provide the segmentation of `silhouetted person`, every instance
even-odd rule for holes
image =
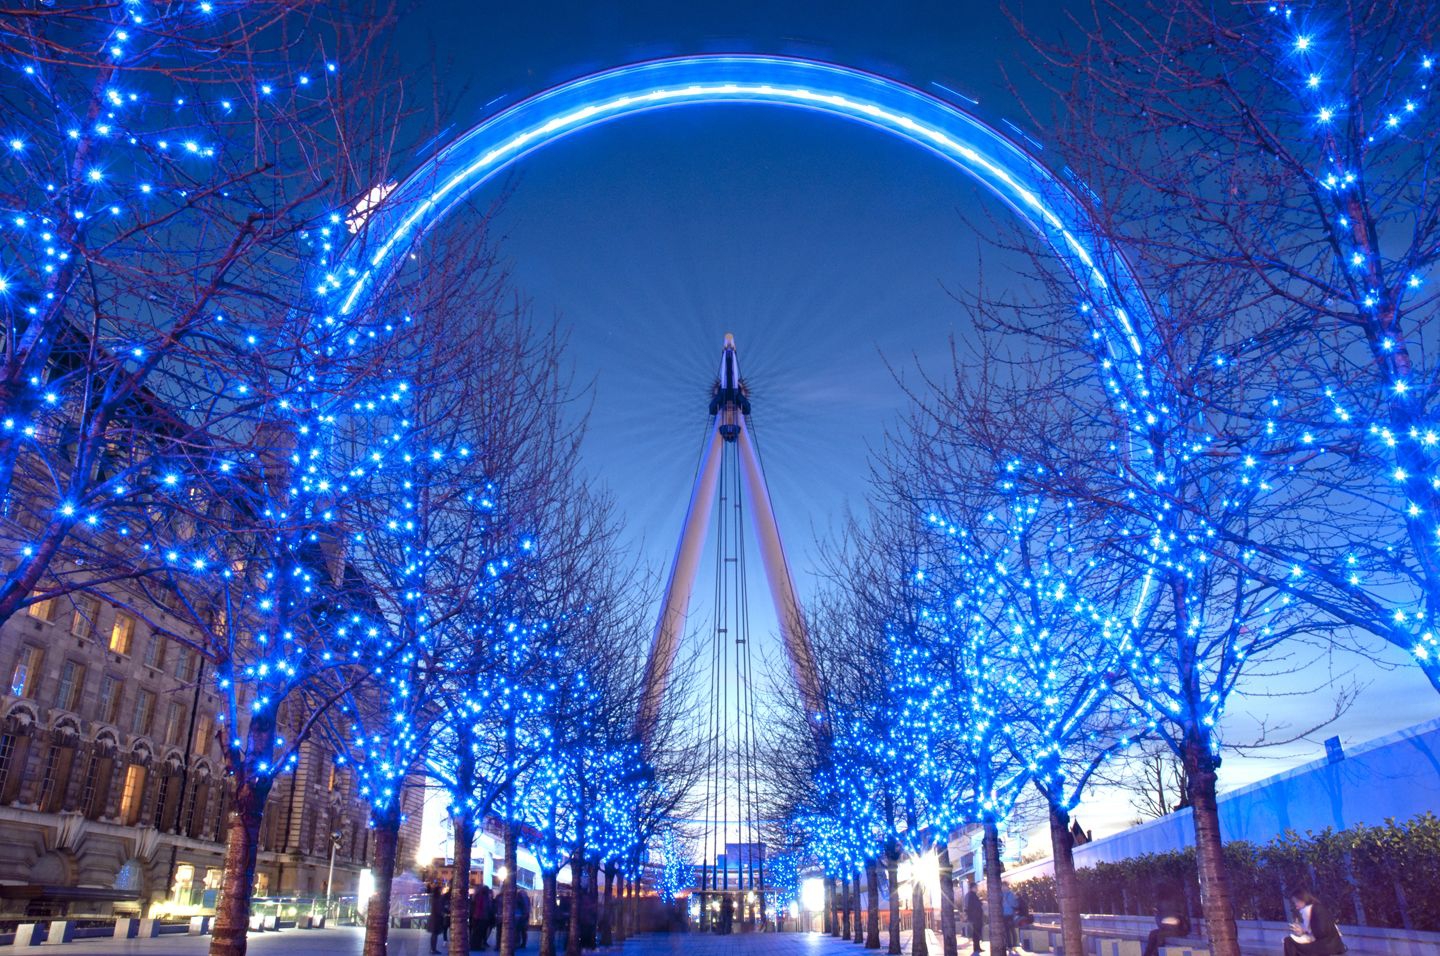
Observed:
[[[438,953],[437,941],[443,937],[448,943],[448,929],[450,905],[449,887],[437,881],[430,886],[430,908],[428,928],[430,935],[430,953]]]
[[[722,897],[720,911],[720,933],[729,935],[732,931],[734,912],[734,901],[728,894]]]
[[[470,928],[470,950],[484,950],[488,948],[488,938],[493,920],[494,908],[494,898],[492,890],[487,885],[481,885],[472,896],[472,906]]]
[[[970,938],[975,956],[979,955],[985,915],[984,904],[978,895],[975,881],[972,876],[967,882],[967,886],[963,904]]]
[[[528,934],[531,912],[531,901],[528,893],[516,886],[515,895],[515,914],[514,919],[517,938],[517,947],[522,949],[528,947]]]
[[[1157,956],[1159,949],[1168,938],[1188,935],[1191,929],[1187,906],[1184,895],[1179,886],[1172,882],[1166,882],[1160,887],[1155,916],[1156,928],[1150,932],[1144,951],[1143,956]]]

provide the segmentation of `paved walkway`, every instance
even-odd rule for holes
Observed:
[[[625,944],[596,952],[610,956],[790,956],[842,956],[867,953],[861,946],[819,934],[742,934],[723,937],[696,933],[692,934],[651,934],[629,940]],[[323,930],[286,930],[278,933],[252,934],[248,951],[255,956],[358,956],[362,949],[363,931],[357,928],[338,928]],[[150,954],[169,956],[203,956],[208,951],[209,937],[168,936],[155,939],[114,940],[110,939],[82,940],[43,950],[60,956]],[[425,931],[396,929],[391,931],[389,956],[427,956],[429,939]],[[538,936],[532,932],[529,948],[521,952],[534,956],[538,949]],[[937,940],[932,943],[932,955],[940,952]],[[0,952],[21,952],[5,946]]]

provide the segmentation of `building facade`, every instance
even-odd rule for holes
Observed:
[[[164,633],[185,634],[184,624],[164,607],[141,604],[133,593],[120,600],[78,594],[33,604],[0,626],[0,870],[0,915],[202,913],[212,909],[220,882],[225,824],[230,798],[217,737],[225,707],[199,653]],[[353,896],[371,855],[368,809],[357,797],[354,775],[317,744],[304,745],[295,771],[278,778],[265,812],[255,888],[257,896],[324,897],[333,854],[334,896]],[[420,820],[418,791],[410,799],[411,820],[401,838],[401,861],[414,859]],[[282,725],[297,725],[301,713],[282,713]]]

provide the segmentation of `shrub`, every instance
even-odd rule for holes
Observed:
[[[1298,887],[1311,887],[1344,924],[1440,931],[1440,818],[1430,811],[1408,821],[1300,834],[1290,830],[1262,845],[1238,841],[1226,844],[1225,856],[1238,919],[1287,920],[1285,894]],[[1157,889],[1169,880],[1183,886],[1194,918],[1200,916],[1197,869],[1193,847],[1086,867],[1077,871],[1082,912],[1147,916],[1155,910]],[[1035,911],[1054,912],[1058,907],[1053,877],[1040,877],[1017,885]]]

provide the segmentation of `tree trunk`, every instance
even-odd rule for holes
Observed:
[[[590,914],[592,918],[586,922],[586,935],[582,941],[587,948],[595,948],[598,942],[600,911],[600,865],[597,860],[588,864],[589,874],[587,885],[587,893],[590,899]]]
[[[617,886],[615,913],[613,928],[615,943],[623,943],[628,935],[624,920],[625,912],[625,899],[628,883],[623,871],[616,874]]]
[[[1083,944],[1080,894],[1073,853],[1074,840],[1070,832],[1069,813],[1052,798],[1050,802],[1049,813],[1054,865],[1054,878],[1065,954],[1081,953]]]
[[[1196,840],[1196,854],[1202,897],[1202,903],[1212,956],[1240,956],[1233,903],[1224,857],[1216,797],[1216,783],[1219,759],[1211,753],[1199,731],[1191,730],[1186,735],[1183,759],[1188,778],[1188,789]]]
[[[626,899],[622,917],[625,923],[627,937],[632,937],[638,935],[638,915],[637,910],[638,886],[638,877],[627,881]]]
[[[983,850],[985,862],[986,896],[986,929],[990,942],[990,955],[995,956],[1010,952],[1003,912],[1003,899],[1004,889],[999,845],[998,826],[995,818],[987,816],[984,822]],[[1074,956],[1067,950],[1066,956]]]
[[[827,875],[823,880],[822,926],[821,930],[823,934],[833,935],[832,929],[833,919],[833,882]]]
[[[865,862],[868,896],[867,931],[864,945],[866,949],[880,949],[879,922],[879,888],[878,861],[872,857]]]
[[[937,856],[940,885],[940,930],[943,956],[958,956],[956,917],[953,876],[953,869],[947,840],[940,845]]]
[[[851,886],[850,876],[846,875],[841,880],[841,893],[840,897],[841,913],[841,938],[849,940],[851,932],[851,904],[850,900]]]
[[[451,905],[448,949],[451,956],[466,956],[469,951],[469,923],[470,911],[469,880],[472,851],[475,835],[475,817],[468,811],[452,815],[454,839],[453,844],[454,881],[450,893]]]
[[[372,820],[375,835],[373,863],[376,877],[376,892],[366,908],[366,927],[362,956],[386,956],[393,880],[395,873],[398,841],[399,816],[398,812],[384,814],[383,818]]]
[[[585,904],[584,881],[586,867],[583,862],[583,846],[576,849],[570,863],[572,883],[572,901],[565,952],[566,956],[579,956],[581,948],[582,909]]]
[[[863,944],[865,940],[865,922],[863,916],[863,897],[861,883],[861,875],[858,870],[852,880],[853,935],[852,941],[858,944]]]
[[[887,956],[898,956],[902,953],[901,942],[899,886],[898,874],[899,854],[898,846],[892,841],[886,852],[887,870],[887,878],[889,886],[889,926]]]
[[[613,912],[615,871],[613,866],[606,866],[605,871],[603,906],[601,914],[599,930],[599,944],[603,949],[610,946],[614,943],[613,918]]]
[[[500,945],[500,956],[514,956],[516,949],[516,935],[515,906],[517,887],[517,845],[518,835],[515,826],[507,819],[504,830],[504,865],[506,869],[506,877],[502,884],[501,901],[502,910],[500,926],[501,930]]]
[[[917,869],[912,868],[912,943],[911,952],[912,956],[929,956],[928,942],[925,888]]]
[[[546,868],[542,873],[541,923],[539,949],[539,956],[554,956],[555,952],[556,908],[557,872]]]
[[[220,898],[217,905],[209,953],[213,956],[242,956],[246,953],[250,911],[253,894],[260,828],[264,807],[272,782],[268,777],[254,781],[242,780],[237,789],[227,825],[227,836]]]

